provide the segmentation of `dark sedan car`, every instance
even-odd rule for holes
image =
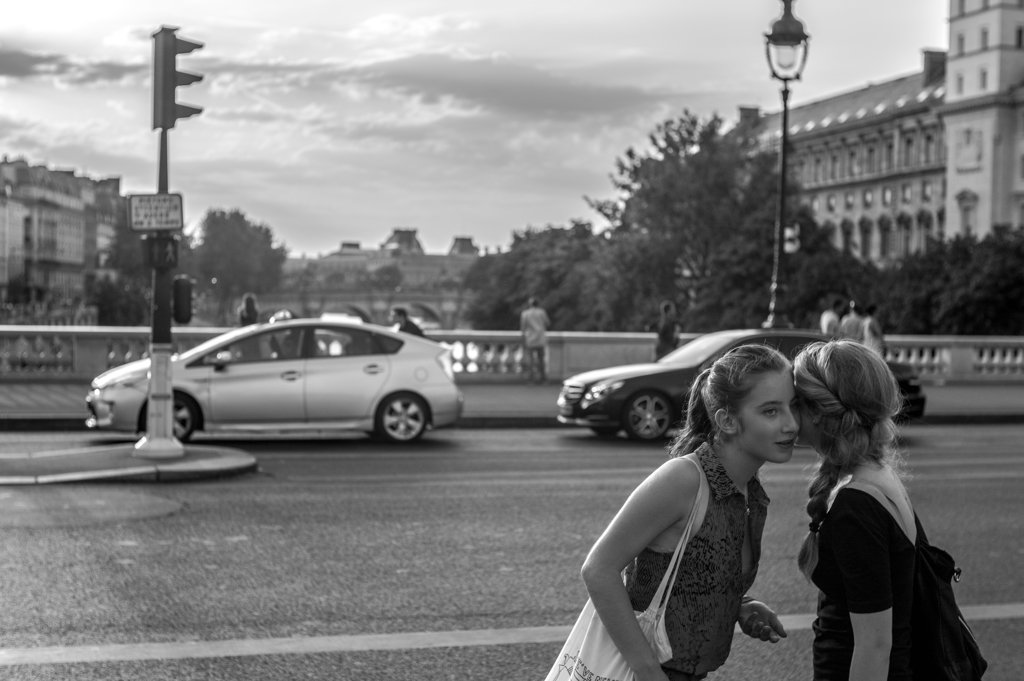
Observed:
[[[791,358],[808,343],[826,339],[815,331],[784,329],[758,329],[715,332],[700,336],[654,363],[619,366],[582,373],[565,380],[557,402],[560,422],[588,427],[600,435],[613,435],[624,429],[630,438],[645,440],[661,439],[683,417],[690,385],[700,370],[729,350],[742,344],[757,343],[772,345]],[[925,399],[916,370],[910,365],[887,362],[897,379],[904,402],[901,417],[920,418],[924,414]]]

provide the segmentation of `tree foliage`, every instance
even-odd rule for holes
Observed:
[[[260,293],[275,290],[281,279],[282,268],[287,256],[287,249],[282,245],[276,245],[273,233],[269,226],[251,221],[238,209],[227,211],[212,208],[206,214],[194,239],[194,261],[191,265],[202,289],[206,290],[217,302],[219,318],[225,319],[234,301],[246,292]]]
[[[1024,252],[1024,228],[997,227],[980,241],[975,235],[958,236],[947,242],[930,241],[923,252],[907,256],[896,265],[884,271],[878,282],[876,298],[883,309],[887,332],[909,334],[994,335],[1021,335],[1024,331]]]
[[[519,329],[519,314],[531,296],[536,296],[548,312],[556,328],[593,331],[609,330],[610,321],[600,293],[607,277],[599,268],[608,242],[603,236],[595,234],[591,224],[583,221],[574,221],[571,226],[563,228],[551,226],[543,229],[530,228],[513,234],[513,244],[507,252],[485,255],[478,259],[467,273],[464,284],[477,294],[467,309],[466,316],[476,328],[497,329]]]

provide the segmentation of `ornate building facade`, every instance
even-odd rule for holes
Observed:
[[[881,264],[924,248],[929,236],[940,239],[962,234],[986,235],[997,225],[1024,225],[1024,0],[949,0],[949,31],[951,51],[923,50],[923,68],[918,72],[789,109],[789,173],[800,188],[800,202],[809,206],[819,224],[831,228],[836,247]],[[740,126],[753,126],[763,146],[779,148],[781,113],[763,115],[756,109],[740,108]]]

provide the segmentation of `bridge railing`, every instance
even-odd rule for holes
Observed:
[[[149,327],[0,326],[0,381],[88,381],[105,370],[148,356]],[[925,383],[966,382],[1024,382],[1024,337],[908,336],[886,337],[886,358],[917,366]],[[654,361],[655,334],[651,333],[595,333],[554,331],[548,335],[547,373],[550,380],[560,380],[580,372],[617,365]],[[523,381],[529,373],[519,333],[511,331],[430,331],[428,336],[451,347],[458,382],[498,383]],[[172,332],[174,352],[185,351],[229,329],[214,327],[175,327]],[[699,334],[681,334],[680,342],[687,342]]]

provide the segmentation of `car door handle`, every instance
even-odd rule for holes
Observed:
[[[364,367],[363,372],[369,374],[377,374],[382,373],[385,369],[381,366],[377,364],[371,364]]]
[[[301,373],[297,371],[286,371],[281,374],[281,378],[286,381],[295,381],[301,377]]]

